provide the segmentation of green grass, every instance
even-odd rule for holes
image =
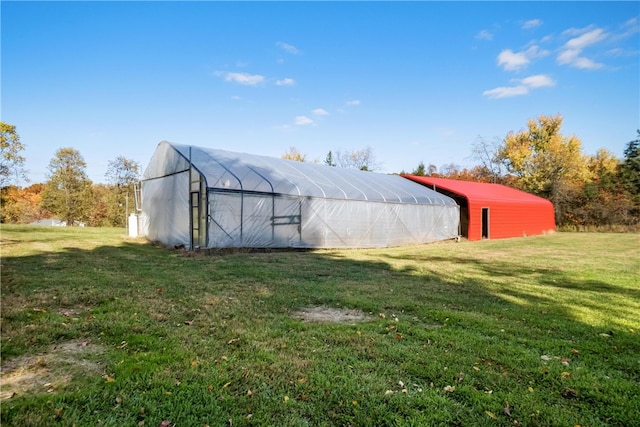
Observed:
[[[640,411],[640,235],[571,233],[495,241],[447,243],[390,249],[244,253],[204,256],[169,250],[124,237],[124,229],[50,228],[2,225],[2,331],[3,392],[12,387],[9,380],[17,372],[32,373],[36,378],[1,403],[1,425],[33,426],[154,426],[167,419],[179,426],[347,426],[506,425],[549,426],[628,426],[638,422]],[[299,309],[322,307],[362,310],[369,318],[352,324],[301,321],[295,314]]]

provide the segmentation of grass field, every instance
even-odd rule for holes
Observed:
[[[156,426],[165,421],[180,426],[451,426],[627,426],[640,424],[640,235],[634,234],[567,233],[496,241],[445,243],[390,249],[244,253],[240,252],[204,256],[161,248],[124,236],[124,229],[48,228],[2,225],[1,425],[6,426]]]

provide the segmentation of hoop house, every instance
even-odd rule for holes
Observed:
[[[334,248],[381,247],[425,243],[458,237],[459,208],[453,199],[398,176],[388,175],[205,148],[160,142],[143,175],[142,188],[143,232],[150,240],[173,246],[182,245],[188,248],[267,247]]]

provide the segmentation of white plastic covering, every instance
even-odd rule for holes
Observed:
[[[380,247],[425,243],[453,238],[459,235],[459,207],[453,199],[399,176],[354,170],[205,148],[160,142],[143,176],[142,189],[143,233],[151,240],[173,246],[222,248],[227,247],[303,247],[307,248]]]

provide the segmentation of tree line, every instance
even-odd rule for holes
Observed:
[[[58,149],[48,165],[48,180],[44,183],[35,183],[25,187],[17,185],[20,181],[26,181],[25,158],[21,154],[25,147],[21,142],[14,126],[0,121],[0,200],[1,204],[0,223],[29,223],[48,218],[55,218],[65,222],[69,225],[83,225],[101,227],[125,227],[128,214],[135,210],[134,187],[140,178],[140,164],[121,155],[109,162],[105,177],[108,184],[94,184],[86,174],[86,163],[79,150],[69,147]]]
[[[561,134],[562,116],[542,116],[528,121],[526,128],[516,132],[510,132],[503,138],[490,140],[479,137],[472,146],[471,158],[477,163],[468,169],[453,164],[438,166],[421,162],[408,174],[503,184],[549,199],[554,204],[557,224],[562,229],[613,229],[636,230],[640,224],[640,129],[634,139],[626,143],[623,159],[619,159],[611,152],[601,148],[595,155],[583,155],[580,139],[575,136],[567,137]],[[28,223],[51,217],[66,221],[68,225],[110,226],[121,227],[126,225],[127,215],[133,211],[135,184],[140,180],[140,164],[121,155],[110,162],[105,177],[108,184],[94,184],[87,178],[85,161],[77,150],[69,147],[59,149],[48,165],[48,181],[23,187],[17,184],[26,179],[24,148],[14,126],[0,122],[0,223]],[[367,147],[361,150],[328,152],[324,162],[328,166],[374,171],[379,167],[372,149]],[[281,158],[305,162],[306,155],[292,146]]]
[[[480,138],[473,145],[472,156],[478,164],[470,169],[461,169],[452,164],[439,170],[433,164],[426,167],[421,163],[411,174],[429,176],[437,176],[474,181],[497,183],[516,188],[545,198],[554,203],[556,222],[560,229],[581,230],[595,229],[616,230],[637,230],[640,225],[640,130],[636,131],[636,138],[626,143],[623,159],[619,159],[607,149],[601,149],[594,155],[583,155],[580,139],[575,136],[566,137],[561,134],[562,115],[550,116],[541,115],[535,120],[529,120],[526,128],[517,132],[509,132],[503,140],[491,140]]]

